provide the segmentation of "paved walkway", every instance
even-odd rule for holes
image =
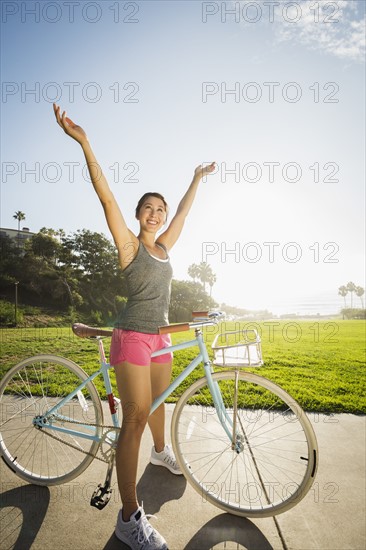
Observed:
[[[322,415],[309,415],[318,438],[320,458],[318,474],[313,487],[303,501],[291,510],[274,518],[251,520],[229,515],[203,501],[183,478],[174,476],[165,469],[148,464],[152,438],[147,430],[144,435],[140,457],[138,491],[146,512],[157,516],[152,522],[167,540],[170,550],[313,550],[362,550],[366,549],[365,519],[365,417],[349,415],[326,416]],[[120,504],[115,477],[113,483],[115,489],[111,501],[101,512],[89,505],[91,493],[105,479],[105,464],[96,461],[78,478],[68,484],[47,488],[28,485],[20,480],[0,461],[1,496],[0,515],[0,550],[49,550],[123,550],[127,548],[115,538],[113,531]],[[172,412],[168,407],[168,422]]]

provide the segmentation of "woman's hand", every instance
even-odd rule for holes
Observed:
[[[215,169],[215,162],[210,163],[212,164],[203,167],[202,165],[198,166],[195,170],[194,174],[195,178],[200,177],[198,178],[202,178],[212,173]]]
[[[66,117],[66,110],[60,116],[60,106],[57,106],[54,102],[53,107],[57,122],[65,132],[68,135],[77,141],[81,145],[89,141],[84,130],[79,126],[74,123],[70,118]]]

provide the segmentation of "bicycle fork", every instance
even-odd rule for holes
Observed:
[[[214,401],[215,408],[222,426],[231,442],[231,448],[238,454],[244,450],[244,436],[240,432],[238,424],[238,419],[240,424],[241,430],[244,434],[244,429],[238,417],[238,391],[239,369],[235,369],[233,404],[233,417],[231,418],[226,409],[219,386],[217,382],[208,377],[208,382]]]
[[[239,451],[237,448],[237,442],[238,444],[236,432],[237,420],[237,411],[238,389],[238,371],[236,368],[235,373],[235,378],[234,393],[233,414],[233,420],[232,441],[232,450],[237,450],[238,453]]]

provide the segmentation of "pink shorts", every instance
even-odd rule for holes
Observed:
[[[153,352],[166,347],[171,346],[171,339],[169,334],[163,335],[142,333],[129,330],[118,329],[114,329],[113,332],[110,350],[110,365],[117,365],[125,361],[134,364],[144,366],[152,363],[169,363],[172,359],[174,355],[170,352],[151,358]]]

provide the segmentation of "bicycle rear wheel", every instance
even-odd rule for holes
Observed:
[[[185,391],[176,405],[172,420],[172,441],[177,460],[187,480],[204,499],[231,514],[247,517],[263,517],[272,516],[285,511],[297,504],[310,489],[316,473],[318,453],[316,438],[310,422],[297,402],[281,388],[269,380],[252,373],[238,372],[236,423],[236,449],[232,450],[232,443],[224,429],[216,412],[206,378],[200,379]],[[213,380],[220,390],[227,416],[234,421],[235,371],[213,373]]]
[[[0,454],[7,465],[20,477],[28,482],[40,485],[53,485],[67,482],[75,478],[88,467],[98,451],[99,441],[83,438],[82,434],[100,437],[102,429],[103,417],[101,402],[94,384],[89,381],[80,393],[68,401],[58,410],[48,417],[46,413],[89,377],[78,365],[67,359],[50,355],[39,355],[23,361],[9,370],[0,384]],[[73,435],[57,430],[57,428],[74,430]],[[44,428],[39,421],[42,417],[46,418]],[[54,429],[46,426],[51,424]]]

